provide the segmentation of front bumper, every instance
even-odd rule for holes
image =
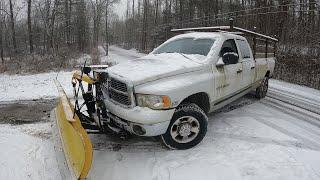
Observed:
[[[143,108],[138,106],[131,108],[125,108],[115,104],[109,100],[105,100],[105,103],[108,110],[110,119],[114,121],[117,126],[122,128],[134,134],[141,136],[156,136],[161,135],[165,133],[170,123],[170,121],[174,113],[175,109],[163,110],[153,110],[149,108]],[[141,127],[146,131],[143,135],[137,133],[133,130],[134,124]]]

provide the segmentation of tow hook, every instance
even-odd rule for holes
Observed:
[[[126,131],[117,127],[116,127],[109,123],[107,127],[114,133],[118,134],[120,138],[120,139],[124,140],[128,138],[130,134],[128,134],[130,133]]]

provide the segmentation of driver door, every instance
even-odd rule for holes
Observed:
[[[242,65],[239,61],[239,55],[237,47],[234,39],[229,39],[224,42],[221,49],[219,57],[219,62],[223,61],[224,66],[223,64],[222,66],[217,66],[217,71],[218,71],[215,77],[215,94],[217,102],[222,101],[226,98],[231,97],[237,93],[241,88],[242,76]],[[222,56],[227,53],[232,53],[238,56],[238,59],[234,60],[225,60],[224,62]]]

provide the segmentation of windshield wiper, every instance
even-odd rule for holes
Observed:
[[[184,57],[194,62],[198,62],[197,61],[193,59],[182,53],[177,53]]]
[[[198,61],[192,58],[191,58],[185,54],[178,52],[164,52],[169,54],[172,53],[176,53],[194,62],[200,63]]]

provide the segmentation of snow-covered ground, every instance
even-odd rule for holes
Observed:
[[[132,180],[151,180],[226,179],[263,180],[283,179],[287,180],[304,179],[320,179],[320,122],[313,116],[308,116],[296,114],[296,109],[287,108],[283,109],[285,102],[279,97],[274,100],[270,97],[260,101],[246,97],[232,104],[230,109],[209,115],[209,123],[207,135],[201,144],[192,149],[183,151],[171,151],[165,148],[154,138],[147,138],[135,137],[125,140],[121,140],[116,137],[101,135],[90,135],[94,146],[94,160],[92,170],[89,175],[89,179]],[[42,123],[28,124],[16,126],[0,124],[0,179],[60,179],[54,152],[50,121]],[[43,98],[55,98],[57,94],[53,81],[57,73],[47,73],[35,75],[19,76],[0,75],[0,101],[3,103],[8,101],[27,100]],[[310,88],[294,85],[280,81],[272,80],[270,84],[270,90],[286,97],[291,97],[291,107],[295,104],[297,97],[304,102],[313,103],[319,107],[320,92]],[[116,47],[111,47],[110,57],[104,59],[115,61],[119,63],[142,56],[131,50],[127,51]],[[73,94],[70,83],[71,72],[60,72],[58,78],[69,95]],[[294,107],[303,111],[307,111],[302,107]],[[279,101],[275,106],[274,101]]]
[[[258,102],[251,105],[237,109],[233,111],[225,113],[220,113],[209,117],[209,125],[208,132],[202,143],[198,146],[192,149],[183,151],[169,151],[161,146],[157,141],[152,141],[149,139],[118,142],[106,137],[91,137],[97,142],[107,144],[104,147],[95,151],[95,155],[94,164],[90,175],[90,179],[111,179],[116,180],[127,179],[146,180],[151,179],[166,180],[171,179],[175,180],[196,179],[200,180],[215,179],[283,179],[291,180],[314,179],[320,179],[320,129],[297,118],[265,105],[262,103]],[[116,146],[118,151],[113,150]],[[117,145],[121,147],[119,151]]]
[[[53,80],[57,78],[62,85],[68,95],[72,96],[73,93],[71,83],[72,72],[49,72],[51,73],[46,73],[30,75],[14,75],[0,74],[0,102],[7,101],[5,102],[12,101],[26,100],[39,99],[41,98],[46,99],[51,99],[57,97],[58,93]],[[135,59],[144,55],[145,54],[138,53],[135,49],[129,50],[125,50],[115,46],[111,46],[110,49],[109,57],[101,57],[101,61],[104,63],[109,63],[116,64],[127,61],[130,59]],[[81,62],[85,63],[81,57]],[[88,57],[84,56],[88,59]],[[103,49],[99,50],[102,51]]]
[[[0,101],[15,101],[24,100],[41,99],[39,98],[47,99],[51,99],[57,97],[58,93],[55,86],[54,80],[57,76],[60,83],[61,82],[63,87],[64,87],[66,92],[70,95],[72,95],[72,89],[71,82],[72,72],[59,72],[61,73],[53,72],[50,73],[46,73],[30,75],[12,75],[0,74]]]
[[[56,161],[55,154],[53,147],[52,139],[50,139],[51,133],[51,129],[50,123],[41,123],[39,124],[33,124],[17,126],[4,125],[0,125],[0,179],[21,180],[60,180],[60,173],[58,169],[58,165]]]

